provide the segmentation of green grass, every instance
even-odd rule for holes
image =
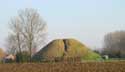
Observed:
[[[90,51],[89,51],[87,55],[84,57],[83,56],[83,60],[93,60],[98,61],[102,60],[102,59],[101,55],[98,54],[94,52]]]

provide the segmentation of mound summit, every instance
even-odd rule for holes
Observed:
[[[51,58],[51,59],[54,58],[52,59],[57,58],[71,57],[69,58],[81,57],[82,58],[88,55],[88,53],[93,52],[85,46],[85,45],[74,39],[57,39],[55,40],[54,40],[47,45],[38,52],[31,58],[34,60],[41,61],[45,59],[48,60]]]

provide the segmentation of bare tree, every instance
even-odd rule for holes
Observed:
[[[11,24],[10,24],[12,28],[11,29],[14,34],[13,36],[11,34],[12,38],[14,35],[16,37],[15,41],[17,45],[16,47],[17,47],[19,52],[23,51],[24,50],[28,50],[28,51],[30,55],[30,60],[31,62],[32,50],[34,50],[34,48],[41,48],[41,46],[44,42],[45,44],[46,33],[47,35],[46,29],[46,25],[45,21],[42,20],[44,19],[42,19],[37,11],[33,9],[24,9],[26,10],[21,10],[19,11],[19,15],[15,18],[12,20],[11,19]]]
[[[12,52],[10,53],[20,52],[21,54],[21,48],[23,41],[22,43],[21,35],[22,37],[21,32],[22,29],[20,28],[22,28],[19,22],[19,21],[18,17],[16,17],[12,19],[11,20],[9,24],[11,33],[9,33],[7,40],[7,45],[8,51]]]
[[[10,34],[7,39],[6,48],[7,46],[7,53],[11,54],[15,54],[17,50],[18,46],[17,48],[17,43],[14,41],[16,41],[16,37],[14,35]]]

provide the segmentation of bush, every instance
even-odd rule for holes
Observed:
[[[29,62],[30,56],[31,55],[27,52],[25,51],[21,53],[17,53],[16,56],[16,62],[19,62],[17,63],[22,62]]]

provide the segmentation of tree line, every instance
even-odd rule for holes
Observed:
[[[111,32],[105,35],[104,38],[104,44],[103,49],[101,53],[103,54],[101,55],[107,55],[111,58],[125,58],[125,31],[114,31],[116,32]]]

